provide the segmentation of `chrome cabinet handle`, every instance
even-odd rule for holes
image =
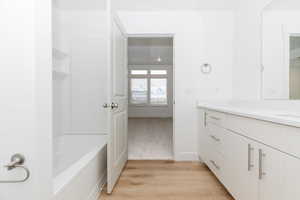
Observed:
[[[220,142],[220,139],[213,135],[210,135],[211,138],[217,142]]]
[[[262,150],[263,149],[259,149],[259,180],[262,180],[264,175],[265,175],[267,174],[263,172],[263,157],[265,157],[265,155]]]
[[[28,168],[23,165],[25,162],[25,157],[23,155],[19,154],[16,154],[11,157],[11,162],[8,164],[4,166],[8,171],[19,168],[23,169],[25,172],[25,177],[23,179],[17,180],[0,180],[0,183],[21,183],[27,181],[30,177],[30,172]]]
[[[214,166],[217,170],[220,170],[220,168],[216,163],[215,161],[211,160],[210,161]]]
[[[210,118],[214,120],[218,120],[218,121],[222,119],[219,118],[214,116],[210,116]]]
[[[251,171],[251,168],[255,166],[252,164],[251,163],[251,152],[255,149],[251,147],[251,144],[248,144],[248,171]]]

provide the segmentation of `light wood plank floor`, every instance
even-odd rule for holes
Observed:
[[[206,166],[198,163],[186,162],[160,161],[129,161],[126,166],[124,171],[112,194],[107,196],[105,187],[101,195],[100,200],[177,200],[233,200],[233,199]]]

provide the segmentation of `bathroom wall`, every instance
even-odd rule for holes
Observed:
[[[197,160],[197,116],[196,101],[199,99],[224,99],[232,97],[232,70],[234,51],[233,47],[234,25],[234,11],[223,10],[221,11],[209,11],[205,12],[195,11],[191,11],[141,12],[135,12],[127,11],[118,12],[120,18],[129,34],[158,34],[156,33],[174,34],[175,61],[174,65],[175,73],[175,80],[174,78],[175,87],[175,160]],[[211,75],[205,75],[201,73],[201,65],[206,62],[210,63],[213,68]]]

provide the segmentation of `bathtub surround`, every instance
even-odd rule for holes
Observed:
[[[99,196],[104,185],[106,184],[107,176],[106,170],[107,166],[107,157],[106,144],[105,142],[99,145],[99,144],[90,151],[79,158],[75,163],[55,177],[54,182],[54,190],[55,200],[66,200],[70,199],[75,200],[98,200]],[[100,139],[102,139],[97,136],[93,138],[94,142]],[[91,138],[85,138],[88,139],[93,139]]]

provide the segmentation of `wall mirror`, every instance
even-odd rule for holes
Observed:
[[[273,99],[296,100],[300,100],[300,20],[300,0],[274,0],[263,10],[262,17],[262,95],[263,99]]]

